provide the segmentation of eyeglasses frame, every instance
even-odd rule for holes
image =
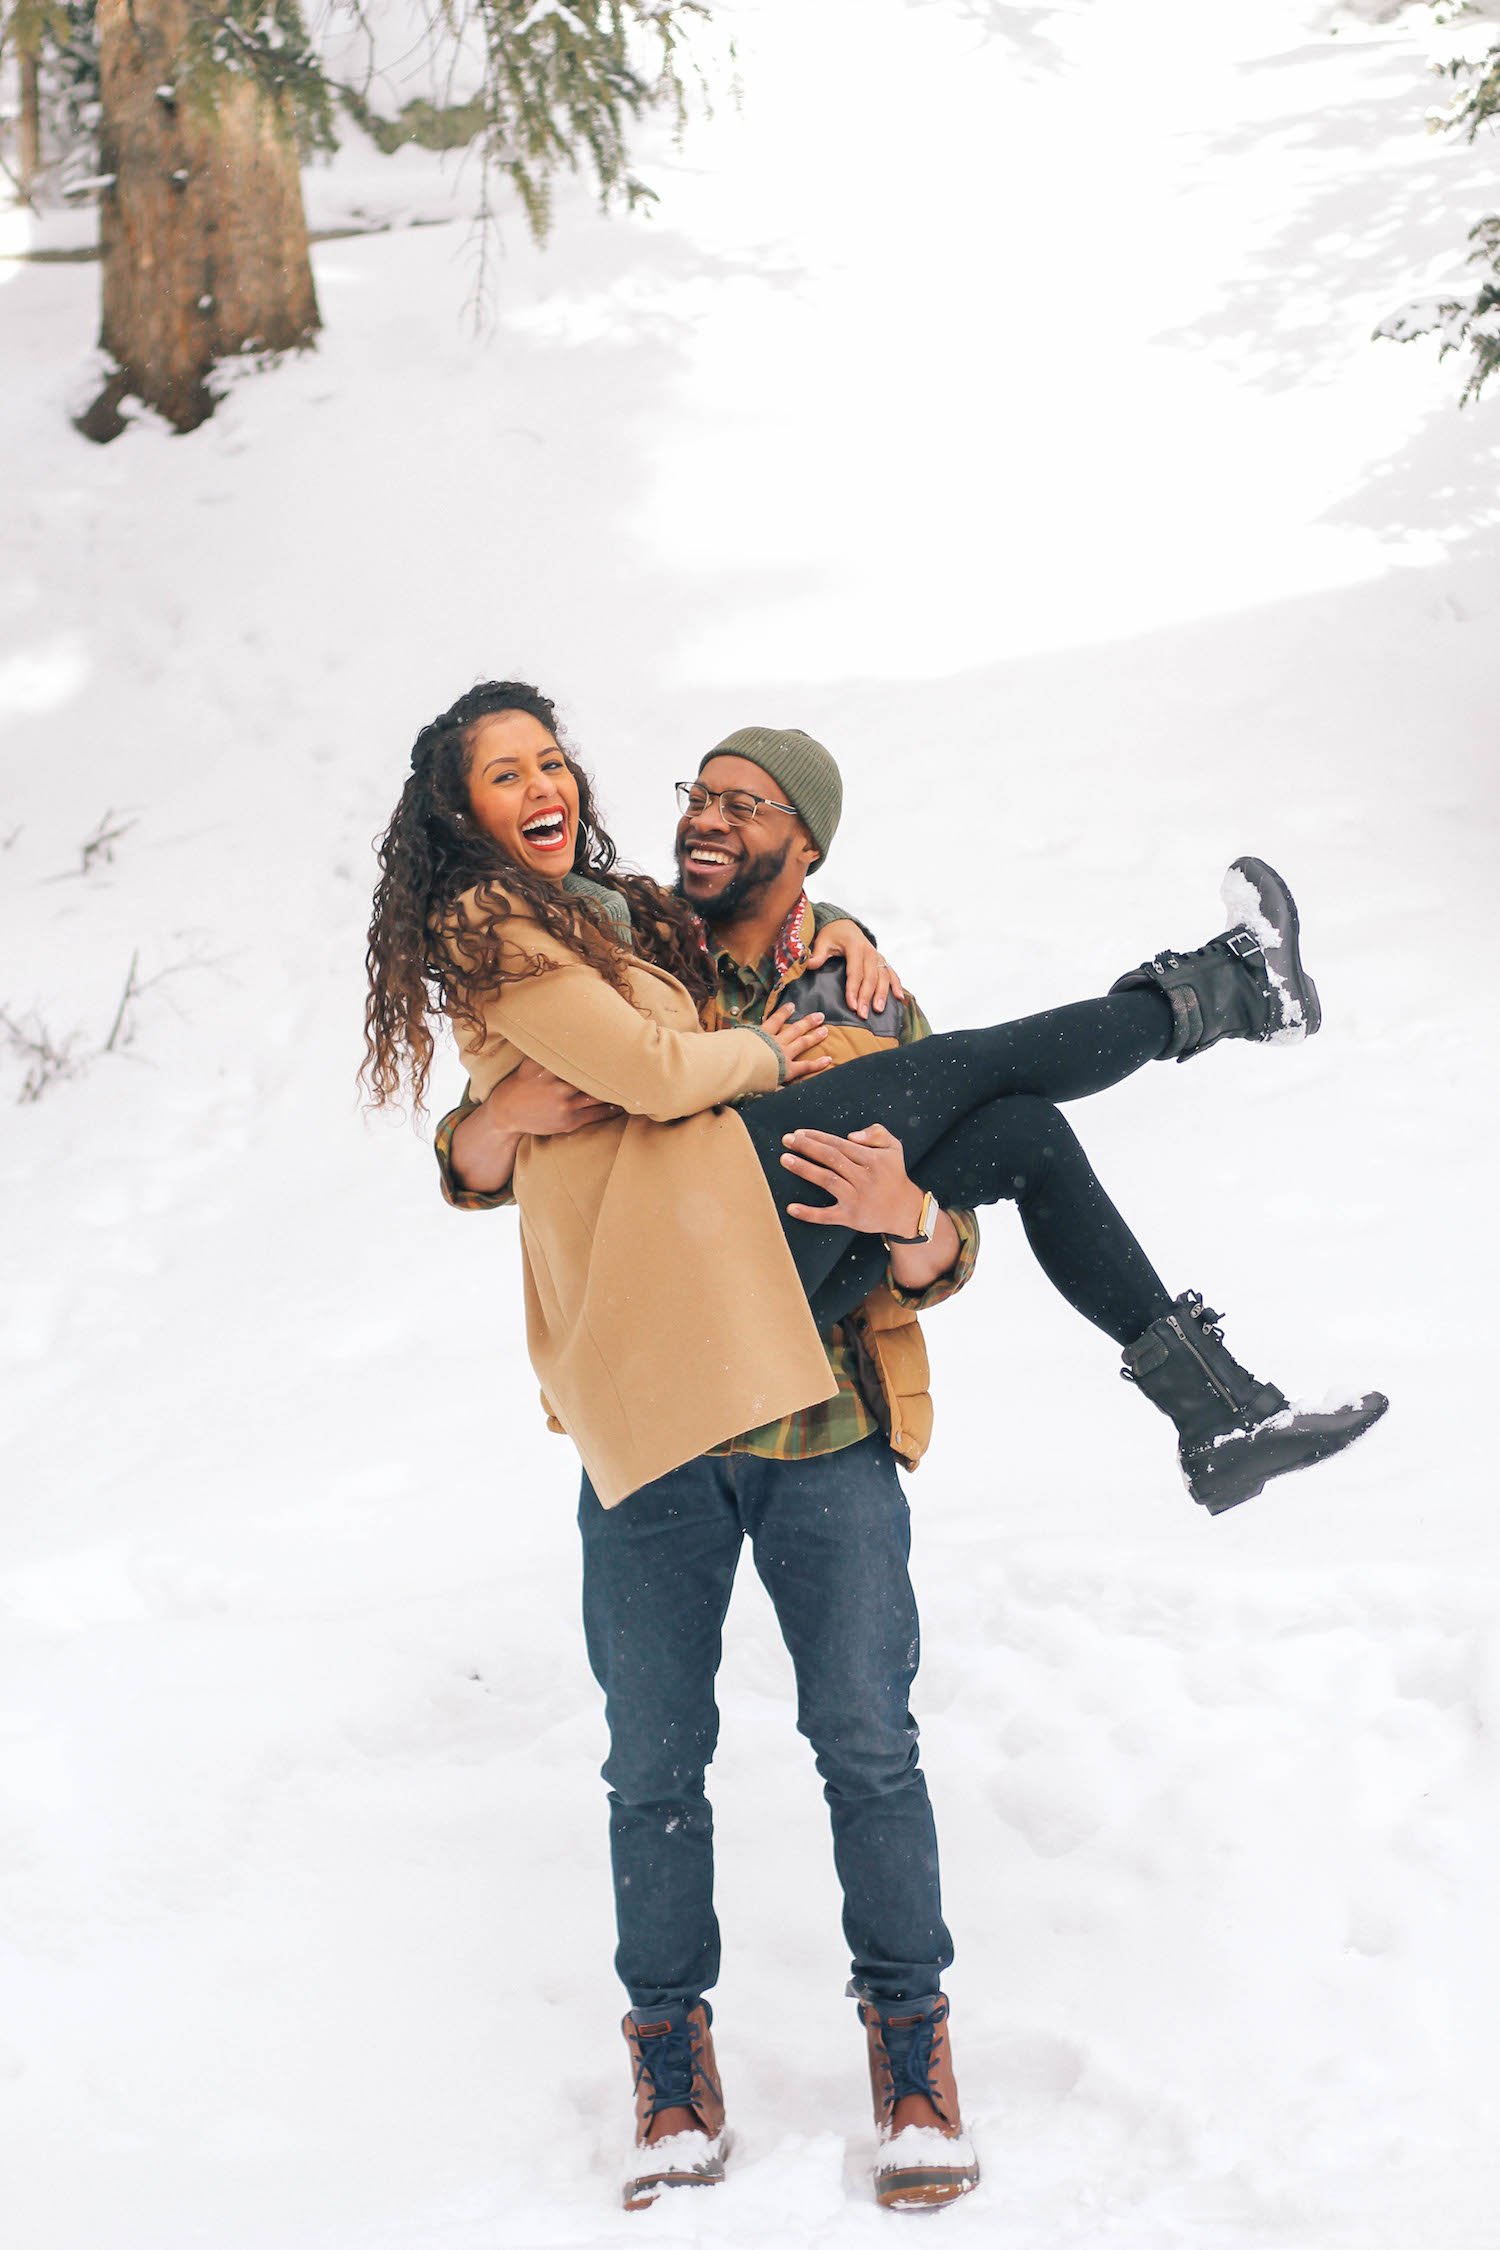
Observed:
[[[717,791],[707,789],[700,781],[688,782],[678,781],[673,787],[683,811],[681,817],[696,817],[716,803],[722,819],[731,827],[752,826],[762,808],[779,810],[794,817],[800,817],[796,807],[761,797],[745,789],[733,787]],[[748,821],[735,821],[722,803],[727,795],[749,798],[754,808]],[[687,801],[690,792],[696,788],[704,788],[705,804],[692,813]]]

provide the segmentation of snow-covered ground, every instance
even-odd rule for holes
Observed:
[[[613,2205],[628,2106],[604,1844],[601,1717],[577,1632],[572,1454],[542,1431],[523,1362],[512,1220],[447,1212],[420,1137],[360,1118],[353,1092],[371,856],[416,727],[477,675],[539,677],[560,699],[628,852],[662,869],[675,780],[722,730],[753,720],[812,728],[844,761],[849,806],[827,893],[864,910],[938,1022],[980,1020],[1097,988],[1150,951],[1210,935],[1224,862],[1251,848],[1292,878],[1328,1020],[1318,1043],[1145,1073],[1077,1122],[1172,1285],[1204,1288],[1248,1362],[1295,1392],[1379,1382],[1393,1412],[1356,1454],[1212,1523],[1180,1493],[1166,1425],[1114,1378],[1114,1353],[1047,1294],[1003,1211],[969,1296],[930,1322],[940,1434],[912,1489],[926,1650],[918,1694],[956,1939],[955,2050],[988,2181],[943,2227],[1003,2248],[1491,2250],[1499,2237],[1496,1726],[1494,763],[1500,724],[1500,399],[1460,417],[1452,368],[1366,339],[1377,317],[1453,264],[1470,217],[1496,201],[1485,157],[1422,135],[1433,92],[1414,33],[1298,5],[1159,0],[765,0],[731,9],[745,94],[652,161],[660,214],[605,223],[574,193],[545,255],[511,235],[492,336],[462,324],[472,273],[462,222],[326,244],[315,254],[326,332],[317,354],[252,378],[190,439],[144,424],[97,452],[65,420],[87,391],[97,275],[87,265],[0,265],[7,549],[0,589],[4,1006],[72,1047],[73,1071],[25,1106],[7,1058],[0,2073],[9,2244],[16,2250],[573,2250],[637,2239],[815,2246],[873,2240],[868,2112],[821,1805],[769,1611],[749,1572],[734,1609],[715,1786],[727,1955],[716,2028],[740,2150],[727,2188],[627,2220]],[[308,181],[313,221],[470,207],[473,179],[353,152]]]

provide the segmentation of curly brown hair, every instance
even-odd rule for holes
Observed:
[[[431,1019],[440,1013],[483,1036],[483,1005],[507,980],[544,973],[551,964],[504,941],[504,924],[517,910],[594,967],[614,989],[627,997],[623,951],[604,911],[517,864],[475,819],[469,802],[468,773],[473,730],[481,719],[511,711],[529,713],[553,733],[578,789],[578,816],[574,871],[621,894],[629,909],[636,953],[679,978],[700,1005],[712,989],[712,976],[696,919],[686,904],[645,876],[618,871],[616,848],[599,817],[590,778],[559,734],[553,702],[532,685],[510,681],[484,683],[471,689],[417,735],[407,782],[377,852],[381,870],[368,937],[365,1059],[359,1074],[374,1107],[396,1102],[408,1085],[416,1108],[422,1108],[434,1050]],[[458,926],[452,910],[469,891],[475,908]]]

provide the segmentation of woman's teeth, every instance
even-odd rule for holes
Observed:
[[[565,814],[561,810],[536,817],[522,824],[521,833],[526,842],[534,849],[548,850],[558,848],[566,841],[567,825]]]

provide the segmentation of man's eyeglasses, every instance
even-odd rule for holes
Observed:
[[[761,808],[781,811],[798,818],[795,807],[760,797],[748,791],[737,789],[711,791],[699,782],[679,782],[674,787],[682,811],[688,815],[701,815],[712,804],[717,803],[724,821],[735,827],[751,825]]]

